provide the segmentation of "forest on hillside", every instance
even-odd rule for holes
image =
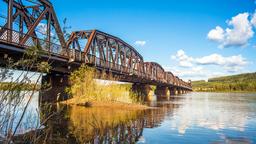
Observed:
[[[247,73],[245,74],[241,74],[237,75],[220,77],[216,78],[212,78],[208,80],[208,82],[202,80],[198,81],[192,81],[192,86],[194,91],[198,91],[217,92],[256,92],[256,73]]]

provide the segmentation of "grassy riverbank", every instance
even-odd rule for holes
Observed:
[[[72,73],[70,77],[71,85],[72,86],[66,89],[66,90],[69,95],[71,95],[71,99],[68,100],[62,103],[64,103],[73,105],[88,106],[97,106],[97,107],[101,106],[124,107],[134,107],[143,108],[146,106],[141,105],[141,99],[137,95],[132,92],[131,91],[131,84],[117,84],[113,82],[105,81],[98,81],[93,78],[98,77],[97,73],[98,74],[95,69],[85,66],[81,66],[80,68]],[[109,79],[115,81],[113,80],[115,79],[108,75],[108,77],[109,78],[106,78],[107,75],[104,73],[100,76],[102,79]]]
[[[192,81],[192,86],[194,91],[203,92],[256,92],[256,73],[247,73],[245,74],[241,74],[237,75],[220,77],[216,78],[209,79],[208,82],[201,80],[203,81]]]

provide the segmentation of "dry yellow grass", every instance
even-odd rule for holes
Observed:
[[[75,105],[85,105],[85,103],[92,103],[92,106],[97,106],[97,107],[101,106],[108,107],[108,106],[124,108],[122,107],[131,107],[144,108],[147,106],[140,105],[140,101],[138,96],[132,92],[131,91],[131,85],[125,85],[110,83],[106,84],[102,83],[98,83],[94,78],[96,74],[96,70],[92,68],[82,65],[78,70],[73,72],[70,77],[71,85],[71,87],[67,89],[67,91],[72,97],[72,98],[64,102],[63,103]]]

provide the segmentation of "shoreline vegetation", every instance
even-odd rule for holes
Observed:
[[[113,82],[114,78],[109,74],[107,75],[104,71],[100,74],[93,68],[83,65],[79,69],[71,73],[70,77],[71,87],[66,88],[66,92],[70,95],[70,99],[61,102],[62,104],[73,105],[88,107],[108,107],[125,108],[140,109],[144,109],[148,107],[143,104],[143,99],[137,94],[131,91],[132,84],[117,84]],[[108,81],[98,81],[93,78],[98,77],[102,79],[108,79]]]
[[[216,78],[212,78],[207,81],[209,82],[203,81],[205,80],[196,81],[192,81],[192,83],[193,91],[198,92],[224,92],[241,93],[255,93],[256,91],[256,73],[244,73],[246,74],[241,74],[237,75],[220,77]]]
[[[9,82],[0,82],[0,90],[5,91],[18,91],[16,90],[25,91],[30,91],[35,90],[39,91],[41,87],[41,85],[37,84],[36,83],[36,87],[34,84],[30,83],[25,83]]]

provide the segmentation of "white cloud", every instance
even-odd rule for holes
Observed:
[[[183,50],[178,50],[176,54],[171,56],[173,60],[175,60],[179,62],[179,66],[184,67],[192,67],[193,65],[192,63],[193,59],[194,58],[187,56]]]
[[[48,34],[47,33],[47,25],[43,23],[39,23],[37,28],[38,32],[39,32],[44,35]]]
[[[36,32],[40,32],[38,33],[42,35],[47,35],[47,24],[41,23],[39,23],[36,29],[38,31]],[[50,35],[53,36],[54,36],[54,33],[51,32]]]
[[[185,54],[184,50],[180,49],[182,50],[178,50],[176,54],[171,56],[172,59],[178,62],[178,66],[183,67],[193,67],[195,64],[200,65],[217,65],[232,69],[234,67],[242,67],[248,64],[248,63],[245,58],[241,55],[235,55],[227,57],[225,57],[219,54],[212,54],[207,56],[196,58],[191,57]]]
[[[220,45],[219,45],[221,48],[235,46],[243,46],[247,44],[249,40],[253,37],[254,33],[253,31],[252,24],[249,19],[249,13],[241,13],[234,17],[230,20],[227,21],[228,26],[230,26],[230,28],[226,28],[225,30],[219,26],[218,26],[210,31],[207,36],[209,40],[211,40],[220,43]]]
[[[186,76],[189,77],[187,76],[192,77],[204,76],[204,74],[205,70],[201,67],[199,66],[195,66],[197,67],[192,67],[192,68],[188,70],[183,70],[185,69],[181,70],[176,70],[175,73],[178,73],[176,74],[182,77]]]
[[[237,55],[226,57],[223,56],[219,54],[212,54],[207,56],[196,58],[191,57],[185,54],[184,50],[178,50],[176,54],[171,56],[172,59],[178,62],[178,66],[186,68],[192,67],[197,64],[198,65],[217,65],[225,67],[227,69],[231,69],[236,67],[236,69],[239,69],[239,67],[242,67],[248,64],[248,63],[245,58],[242,57],[242,55]]]
[[[176,61],[178,65],[178,67],[165,67],[165,69],[169,70],[175,74],[187,80],[190,79],[195,80],[202,79],[206,80],[209,78],[218,76],[222,76],[231,74],[244,72],[244,67],[250,63],[241,55],[236,55],[225,57],[219,54],[213,54],[201,57],[193,57],[186,55],[186,53],[182,50],[178,50],[175,55],[172,56],[172,59]]]
[[[223,57],[222,55],[218,54],[210,54],[212,55],[201,57],[203,58],[197,58],[196,61],[198,64],[207,65],[217,65],[230,67],[235,66],[245,66],[248,62],[240,55],[236,55],[228,57]]]
[[[144,46],[146,43],[146,41],[138,40],[139,41],[135,41],[135,45],[142,46]]]
[[[224,38],[224,30],[219,26],[215,27],[217,28],[211,30],[208,34],[208,39],[213,41],[222,42]]]
[[[207,69],[201,66],[196,66],[194,67],[189,68],[173,67],[165,67],[163,68],[167,71],[171,71],[174,75],[180,76],[179,77],[186,81],[191,80],[206,80],[207,82],[208,78],[220,76],[224,76],[225,74],[222,72],[214,72],[210,71]]]

